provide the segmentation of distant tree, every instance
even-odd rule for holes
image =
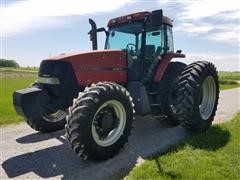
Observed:
[[[12,60],[0,59],[0,67],[11,67],[16,68],[20,67],[18,63],[14,60]]]

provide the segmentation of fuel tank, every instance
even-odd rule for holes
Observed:
[[[123,83],[127,82],[127,66],[126,51],[120,50],[103,50],[101,51],[97,50],[87,52],[71,54],[63,54],[59,56],[51,57],[43,61],[40,68],[39,76],[48,76],[48,74],[43,72],[47,72],[43,69],[49,63],[53,64],[54,61],[57,65],[59,61],[63,62],[67,62],[71,64],[74,73],[77,80],[77,83],[81,86],[91,85],[92,83],[96,83],[102,81],[109,81],[119,83]],[[64,67],[62,70],[64,74]],[[54,71],[54,69],[50,71]]]

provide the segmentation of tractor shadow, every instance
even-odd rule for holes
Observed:
[[[129,142],[126,144],[124,149],[115,157],[106,161],[102,162],[83,161],[75,155],[63,137],[64,131],[61,131],[44,135],[37,133],[25,136],[17,139],[17,142],[26,144],[27,143],[37,142],[51,139],[52,138],[56,138],[62,143],[59,145],[50,147],[43,149],[35,150],[35,151],[23,154],[10,158],[3,162],[2,167],[9,178],[24,177],[23,175],[30,173],[35,174],[34,178],[53,178],[51,177],[66,179],[119,179],[125,176],[137,162],[150,157],[154,154],[160,152],[165,152],[171,146],[178,143],[187,137],[191,136],[186,130],[178,126],[174,127],[170,127],[163,123],[149,117],[138,117],[134,123],[134,127],[132,131],[132,134],[129,138]],[[201,146],[203,148],[207,148],[202,146]]]
[[[61,137],[66,132],[62,131],[56,131],[58,132],[46,133],[42,133],[38,132],[27,135],[16,139],[17,142],[23,144],[35,143],[47,140],[54,138],[59,138],[60,141],[62,139],[58,137]]]

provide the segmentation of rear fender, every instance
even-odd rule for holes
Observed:
[[[164,54],[162,59],[159,63],[156,69],[156,71],[153,79],[155,83],[156,82],[159,82],[162,78],[168,65],[173,58],[185,58],[185,54],[171,52],[167,52],[169,53]]]

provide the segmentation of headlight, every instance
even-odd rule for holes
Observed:
[[[45,84],[54,84],[55,85],[60,84],[60,82],[58,78],[48,77],[39,77],[38,80],[38,82]]]

